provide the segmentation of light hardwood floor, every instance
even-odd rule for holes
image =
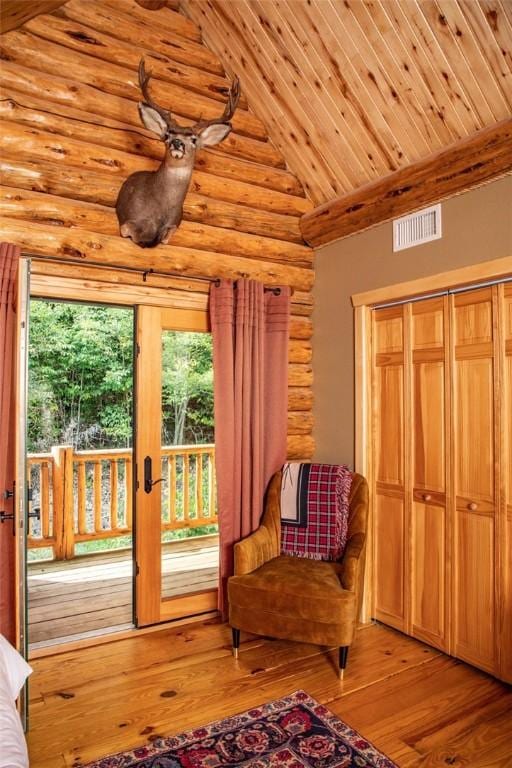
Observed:
[[[176,627],[91,648],[36,660],[30,688],[30,730],[28,737],[32,768],[77,767],[99,757],[144,743],[154,735],[171,735],[302,689],[323,703],[404,768],[510,768],[512,764],[512,689],[491,677],[395,631],[378,625],[361,628],[351,650],[343,684],[337,677],[335,652],[327,653],[316,647],[262,638],[243,638],[238,662],[231,657],[229,627],[214,621]]]

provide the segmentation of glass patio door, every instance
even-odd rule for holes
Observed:
[[[136,411],[135,444],[136,477],[135,492],[136,624],[141,626],[215,610],[217,605],[216,589],[218,558],[213,462],[213,405],[210,337],[207,312],[140,306],[137,311]]]

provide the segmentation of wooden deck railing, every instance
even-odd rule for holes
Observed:
[[[57,446],[49,453],[29,454],[28,469],[33,498],[32,509],[40,508],[40,520],[31,517],[27,539],[29,548],[51,547],[55,559],[72,559],[75,555],[75,543],[130,535],[132,527],[132,450],[128,449],[77,451],[67,446]],[[216,524],[214,461],[214,445],[206,445],[162,447],[162,532]]]

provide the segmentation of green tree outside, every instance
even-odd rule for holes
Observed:
[[[70,444],[77,450],[130,447],[132,438],[133,355],[133,313],[130,309],[33,300],[31,304],[30,319],[28,430],[28,452],[48,451],[53,445]],[[165,446],[214,442],[213,409],[213,381],[211,336],[203,333],[166,332],[163,338],[162,381],[163,420],[162,441]]]
[[[130,447],[132,438],[133,342],[133,311],[126,309],[32,300],[30,310],[28,426],[28,452],[49,451],[53,445],[70,444],[76,449],[113,448]]]

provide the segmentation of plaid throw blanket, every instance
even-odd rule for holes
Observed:
[[[349,498],[352,479],[352,472],[344,465],[289,463],[283,466],[281,494],[281,550],[282,554],[321,560],[338,560],[343,553],[346,543],[348,526]]]

